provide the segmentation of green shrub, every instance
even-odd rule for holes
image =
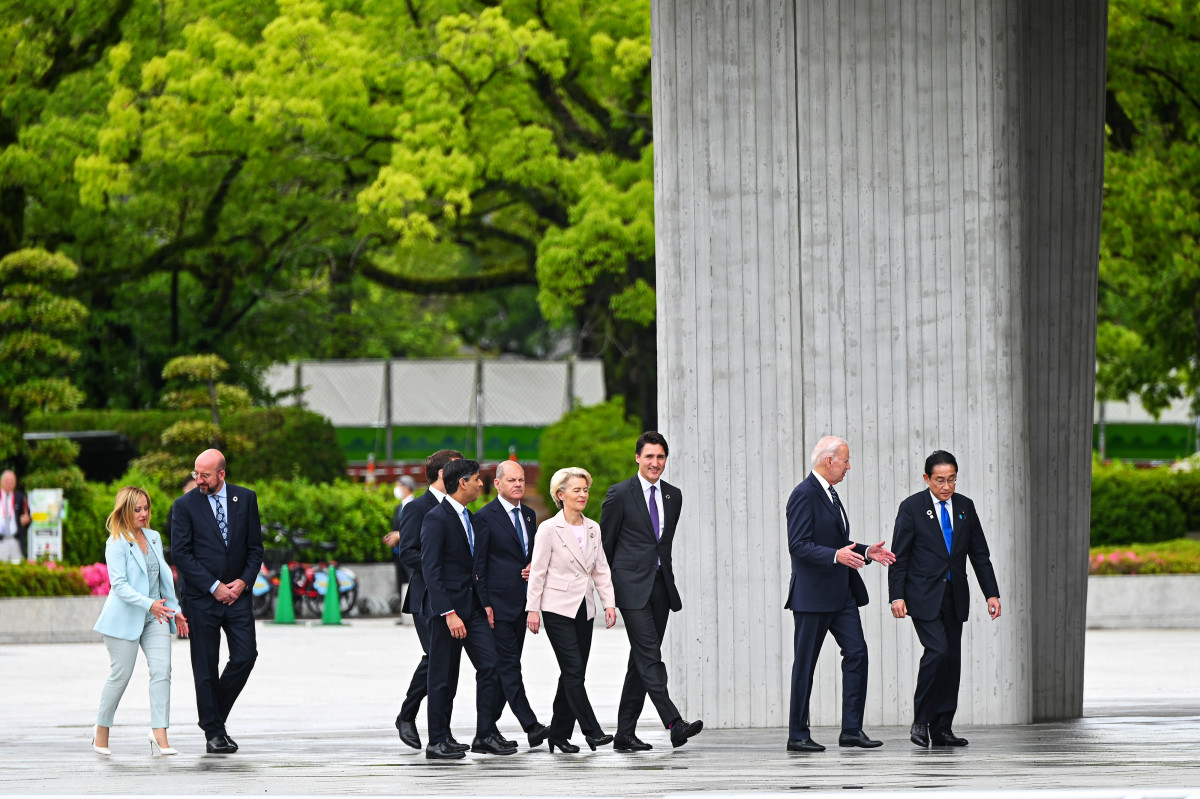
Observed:
[[[575,466],[585,469],[594,477],[585,516],[598,522],[603,501],[609,486],[634,475],[637,467],[634,461],[636,440],[642,431],[637,421],[624,419],[624,398],[615,397],[609,401],[598,405],[572,410],[542,432],[539,457],[541,468],[537,489],[546,499],[547,507],[553,511],[556,507],[549,491],[550,479],[559,468]]]
[[[87,564],[104,561],[104,552],[108,534],[103,524],[112,511],[118,489],[124,486],[140,487],[149,494],[151,501],[151,516],[148,527],[158,531],[164,531],[170,506],[180,487],[176,485],[167,490],[161,487],[152,476],[134,470],[110,484],[88,483],[71,499],[67,516],[63,523],[63,561],[74,564]]]
[[[1159,475],[1162,480],[1164,491],[1176,502],[1183,512],[1185,517],[1185,526],[1188,531],[1200,531],[1200,470],[1174,471],[1156,468],[1153,472]]]
[[[1184,512],[1164,487],[1172,474],[1166,469],[1138,470],[1118,465],[1093,468],[1091,520],[1091,545],[1095,546],[1158,542],[1182,537],[1186,531]]]
[[[336,542],[337,546],[334,557],[341,562],[385,562],[391,560],[391,550],[383,545],[382,538],[391,528],[392,513],[396,503],[390,486],[369,487],[363,484],[343,481],[318,486],[304,481],[272,482],[249,486],[258,492],[261,519],[264,525],[279,523],[289,530],[304,529],[304,537],[314,542],[314,547],[294,553],[299,560],[314,561],[323,559],[327,554],[315,546],[318,542]],[[265,536],[264,545],[270,545],[271,533]]]
[[[1183,538],[1154,544],[1136,544],[1118,547],[1096,547],[1091,550],[1089,573],[1097,575],[1132,574],[1191,574],[1200,573],[1200,541]]]
[[[299,408],[257,408],[222,415],[222,430],[231,436],[243,438],[254,446],[246,454],[228,450],[229,476],[235,484],[251,485],[257,482],[300,478],[319,483],[337,480],[345,475],[346,462],[332,425],[321,415]],[[142,410],[88,410],[40,415],[31,418],[28,429],[50,431],[114,430],[129,438],[138,454],[146,454],[163,449],[162,432],[178,421],[211,419],[208,411],[195,409],[186,411]],[[162,489],[175,491],[199,452],[175,452],[155,465],[151,476]]]
[[[82,574],[75,568],[63,568],[55,564],[26,563],[16,564],[0,563],[0,597],[86,596],[91,594],[91,590]]]

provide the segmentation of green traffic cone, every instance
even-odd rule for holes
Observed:
[[[329,564],[327,572],[327,580],[322,619],[322,625],[338,625],[342,624],[340,608],[340,589],[337,579],[334,564]]]
[[[295,624],[295,613],[293,601],[289,567],[286,563],[281,566],[279,577],[279,587],[276,598],[274,622],[278,624]]]

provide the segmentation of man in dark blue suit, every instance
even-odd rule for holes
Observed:
[[[528,737],[530,746],[538,746],[550,735],[550,729],[539,722],[528,701],[523,683],[521,663],[528,614],[525,609],[528,571],[536,529],[536,519],[532,510],[521,504],[525,491],[524,469],[514,461],[502,461],[497,467],[494,482],[498,496],[475,514],[476,526],[487,528],[486,574],[488,595],[493,607],[494,625],[493,634],[497,660],[494,721],[498,721],[506,700]],[[498,734],[494,722],[492,732]]]
[[[968,617],[969,595],[966,566],[968,557],[985,596],[990,617],[995,621],[1001,614],[998,585],[979,518],[971,499],[955,494],[958,466],[953,454],[938,449],[926,459],[924,477],[927,489],[908,497],[900,505],[894,529],[895,564],[888,574],[892,616],[900,620],[910,615],[923,649],[914,697],[914,720],[909,737],[917,746],[965,746],[969,741],[954,734],[951,725],[956,711],[960,677],[962,627]]]
[[[455,675],[464,648],[477,672],[476,733],[470,749],[474,752],[498,755],[514,754],[517,749],[508,747],[493,733],[496,659],[492,633],[493,611],[488,595],[485,571],[488,531],[486,526],[474,524],[474,516],[464,507],[479,498],[483,485],[477,461],[460,459],[451,461],[442,470],[447,493],[441,504],[427,513],[421,525],[421,564],[429,613],[429,676],[427,713],[430,743],[426,748],[427,759],[445,760],[465,757],[463,752],[450,744],[450,725],[453,702],[449,676]]]
[[[786,507],[787,529],[792,571],[786,608],[793,611],[795,651],[792,677],[788,751],[820,752],[826,748],[810,738],[809,709],[813,676],[825,634],[832,633],[842,652],[843,694],[842,727],[839,746],[873,748],[882,744],[869,738],[862,729],[867,682],[867,653],[858,608],[868,603],[866,587],[857,571],[872,560],[889,565],[895,557],[881,542],[869,546],[853,542],[849,536],[849,519],[834,486],[843,479],[850,466],[848,443],[831,435],[820,440],[812,453],[813,472],[793,490]]]
[[[257,656],[251,593],[246,588],[254,583],[263,559],[260,516],[255,492],[226,482],[226,461],[221,452],[209,448],[195,460],[196,488],[175,501],[172,510],[172,550],[176,568],[183,577],[190,629],[191,660],[196,691],[199,725],[205,732],[207,753],[231,754],[239,748],[227,734],[226,719],[247,681]],[[224,629],[230,659],[218,677],[220,633]]]
[[[421,567],[421,527],[426,514],[441,503],[445,496],[443,470],[446,464],[453,460],[462,458],[462,453],[454,450],[440,450],[427,457],[425,468],[429,490],[407,505],[399,521],[399,557],[409,572],[409,587],[400,610],[412,614],[414,625],[424,654],[413,674],[405,699],[395,722],[402,742],[419,750],[422,745],[416,725],[416,719],[422,700],[427,696],[428,682],[429,622],[425,607],[426,589]],[[451,691],[456,690],[458,679],[457,670],[450,678]],[[467,746],[452,741],[453,746],[465,752]]]

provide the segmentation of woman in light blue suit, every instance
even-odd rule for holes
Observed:
[[[179,610],[171,571],[164,559],[160,534],[146,526],[150,517],[150,499],[146,491],[133,487],[119,489],[113,510],[105,523],[110,534],[105,553],[111,589],[94,629],[102,634],[111,659],[111,673],[103,688],[92,744],[97,753],[109,755],[109,732],[118,704],[132,674],[139,645],[145,654],[150,674],[151,729],[149,735],[152,754],[173,755],[178,753],[168,745],[166,730],[169,725],[171,656],[171,634],[177,628],[186,635],[187,621]]]

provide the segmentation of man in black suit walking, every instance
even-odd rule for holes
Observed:
[[[209,448],[195,460],[196,489],[175,500],[172,510],[172,549],[175,565],[184,578],[189,620],[192,670],[196,689],[199,725],[205,732],[207,753],[231,754],[239,748],[226,732],[226,719],[246,683],[257,656],[251,593],[247,590],[258,574],[263,558],[260,516],[255,492],[226,482],[226,460],[220,451]],[[220,633],[224,629],[230,658],[218,677]]]
[[[791,579],[785,607],[793,612],[795,649],[792,675],[788,751],[819,752],[826,748],[810,738],[809,711],[813,677],[821,647],[827,633],[832,633],[842,652],[843,700],[840,746],[870,748],[881,746],[881,742],[870,739],[862,730],[867,682],[867,650],[858,609],[869,602],[865,585],[857,570],[872,560],[889,565],[895,558],[880,542],[869,546],[853,542],[849,536],[849,518],[834,487],[850,468],[848,443],[829,435],[818,442],[812,454],[813,472],[792,491],[786,507],[788,542],[791,559]]]
[[[635,453],[638,475],[611,486],[602,505],[600,523],[604,551],[610,568],[616,604],[624,621],[631,651],[619,707],[614,747],[618,751],[643,751],[653,747],[636,737],[636,724],[648,694],[664,726],[669,729],[672,745],[677,748],[703,729],[703,721],[685,722],[668,694],[666,668],[660,652],[670,611],[679,611],[683,605],[673,577],[672,545],[682,508],[682,494],[678,488],[660,480],[668,455],[667,441],[659,432],[647,431],[637,439]]]
[[[441,504],[427,513],[421,525],[421,561],[429,614],[429,679],[427,713],[430,742],[426,749],[427,759],[443,760],[463,758],[465,753],[450,744],[450,729],[453,701],[449,675],[455,675],[464,648],[477,672],[476,733],[470,751],[498,755],[514,754],[517,748],[507,746],[493,733],[496,659],[492,633],[493,611],[488,596],[485,572],[488,527],[474,524],[473,515],[464,507],[479,498],[483,485],[477,461],[461,459],[449,462],[442,470],[447,493]]]
[[[409,586],[402,604],[402,612],[410,613],[423,651],[422,657],[412,676],[407,693],[395,722],[401,740],[410,747],[420,749],[422,745],[416,725],[416,719],[421,703],[428,691],[429,645],[429,619],[424,607],[426,592],[421,566],[421,526],[428,512],[439,505],[445,497],[443,478],[443,469],[449,461],[462,458],[462,453],[454,450],[440,450],[427,457],[425,468],[429,488],[424,494],[407,505],[399,520],[399,556],[409,573]],[[450,677],[451,691],[456,691],[458,676],[457,671]],[[463,751],[468,748],[464,745],[452,742],[453,746]]]
[[[539,723],[527,699],[522,677],[521,662],[528,614],[525,609],[528,571],[536,530],[536,519],[532,510],[521,504],[525,491],[524,469],[514,461],[501,461],[497,467],[494,482],[498,495],[474,516],[476,527],[487,527],[486,575],[488,595],[493,607],[494,625],[493,634],[497,660],[494,722],[500,718],[506,700],[528,737],[531,748],[538,746],[550,735],[550,728]],[[499,734],[493,722],[492,733]]]
[[[907,498],[899,506],[893,537],[896,561],[888,576],[892,615],[899,620],[910,616],[924,651],[920,663],[914,698],[914,721],[909,736],[916,746],[966,746],[968,741],[952,733],[952,722],[956,711],[960,679],[962,626],[969,616],[969,591],[966,570],[968,557],[985,596],[990,617],[995,621],[1001,614],[998,585],[979,518],[971,499],[955,494],[958,466],[953,454],[938,449],[927,458],[923,477],[927,488]]]

